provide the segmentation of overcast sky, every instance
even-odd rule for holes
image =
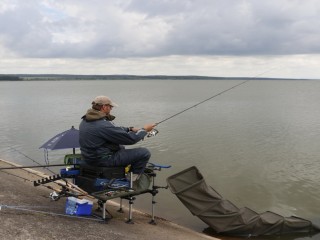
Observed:
[[[30,73],[92,74],[187,75],[220,76],[277,77],[300,78],[320,78],[320,0],[314,0],[146,0],[0,0],[0,74]]]

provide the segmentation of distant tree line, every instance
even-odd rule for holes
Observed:
[[[0,81],[21,81],[22,79],[20,77],[12,75],[0,75]]]
[[[231,78],[219,77],[197,76],[183,76],[161,75],[78,75],[58,74],[19,74],[21,75],[17,75],[23,80],[39,80],[37,81],[46,80],[198,80],[196,79],[203,80],[218,80],[229,79]],[[236,78],[239,79],[243,79],[241,78]]]
[[[81,75],[59,74],[17,74],[15,75],[0,75],[0,81],[43,81],[66,80],[294,80],[296,79],[275,78],[239,77],[223,77],[201,76],[194,76],[190,75],[184,76],[160,75]]]

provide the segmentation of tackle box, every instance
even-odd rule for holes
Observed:
[[[71,178],[72,177],[78,176],[80,174],[80,170],[79,169],[69,168],[62,168],[64,169],[60,169],[60,174],[61,176],[66,178],[69,177]]]
[[[75,215],[80,216],[87,215],[91,215],[93,204],[93,202],[89,200],[85,199],[78,199],[74,197],[68,197],[66,203],[65,209],[65,213],[69,215]]]

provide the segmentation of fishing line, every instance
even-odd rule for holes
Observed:
[[[1,169],[0,172],[4,173],[8,175],[16,177],[28,182],[32,183],[35,182],[31,180],[20,176],[15,174],[14,174],[4,171]],[[51,190],[55,190],[54,188],[50,186],[44,185],[43,186],[42,184],[38,186],[44,187]],[[35,174],[35,173],[28,172],[28,173]]]
[[[19,176],[15,174],[10,173],[2,170],[1,168],[0,171],[7,174],[21,179],[25,181],[34,182],[29,179]]]
[[[40,166],[42,166],[40,163],[30,157],[18,150],[11,146],[8,147],[15,151],[27,158]],[[46,167],[44,167],[44,168],[53,174],[57,174],[55,172],[51,170]]]
[[[45,169],[49,171],[55,175],[57,174],[51,170],[47,167],[45,167],[35,160],[31,158],[25,154],[16,149],[12,147],[9,147],[21,154],[34,162],[40,166],[38,167],[44,167]],[[61,177],[61,181],[62,180],[65,182],[66,186],[70,186],[70,183],[72,186],[72,182],[71,184],[66,178]],[[10,167],[6,168],[0,168],[0,172],[1,170],[10,169]],[[56,184],[58,184],[56,185],[62,186],[62,185],[54,181],[52,182]],[[24,170],[25,170],[26,167],[24,166],[19,167]],[[26,168],[32,168],[37,166],[30,166]],[[18,167],[13,167],[15,168],[11,168],[11,169],[15,169]],[[49,187],[47,186],[46,186],[44,187]],[[59,163],[58,165],[60,165]],[[35,174],[34,172],[33,174]]]
[[[235,85],[214,95],[202,101],[187,108],[173,115],[168,117],[161,121],[155,124],[158,125],[171,119],[187,111],[212,99],[229,91],[246,83],[251,80],[256,79],[257,77],[262,75],[266,73],[267,72],[271,71],[273,68],[270,69],[258,74],[255,76]]]
[[[17,152],[30,160],[39,165],[42,165],[40,163],[33,159],[28,156],[17,149],[11,146],[9,146],[9,148]]]
[[[177,113],[155,124],[158,125],[162,123],[179,115],[199,105],[212,99],[237,87],[241,85],[246,83],[247,82],[251,80],[248,80],[250,79],[246,80],[223,91],[208,98],[200,102]]]
[[[34,213],[47,214],[53,216],[59,216],[73,218],[77,219],[90,220],[103,222],[104,220],[93,215],[93,217],[86,217],[70,215],[58,213],[44,211],[36,210],[31,209],[17,206],[1,205],[0,206],[0,210],[5,209],[17,210],[29,212]],[[32,207],[34,207],[33,205]]]
[[[67,179],[61,178],[65,183],[65,185],[54,181],[51,182],[63,188],[61,189],[55,189],[54,187],[47,185],[43,184],[37,185],[43,187],[44,187],[48,189],[55,191],[54,192],[50,194],[49,198],[52,200],[56,201],[57,200],[61,197],[59,196],[64,196],[65,192],[64,192],[66,187],[67,189],[77,191],[77,189],[72,186],[68,185],[71,183],[66,180]],[[4,170],[16,169],[20,169],[26,171],[31,174],[38,176],[35,172],[31,172],[26,170],[25,167],[21,166],[23,167],[8,167],[0,168],[0,172],[19,178],[23,180],[34,184],[35,181],[33,180],[28,179],[24,177],[5,171]],[[75,195],[69,192],[68,191],[69,196],[73,196],[77,197],[82,196],[86,196],[91,197],[86,193],[82,192],[81,194],[77,194]],[[53,195],[51,195],[55,193],[59,197],[55,199]],[[30,166],[33,167],[35,166]]]

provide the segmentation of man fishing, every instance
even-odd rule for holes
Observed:
[[[124,145],[132,145],[143,139],[157,124],[146,124],[143,128],[139,129],[134,127],[117,127],[112,121],[116,118],[110,114],[112,108],[117,106],[119,106],[106,96],[97,96],[92,102],[92,106],[82,118],[79,128],[79,140],[81,153],[87,164],[95,166],[101,166],[110,167],[131,165],[131,170],[133,174],[133,180],[137,179],[139,175],[143,172],[151,155],[149,150],[141,147],[132,149],[125,149]]]

